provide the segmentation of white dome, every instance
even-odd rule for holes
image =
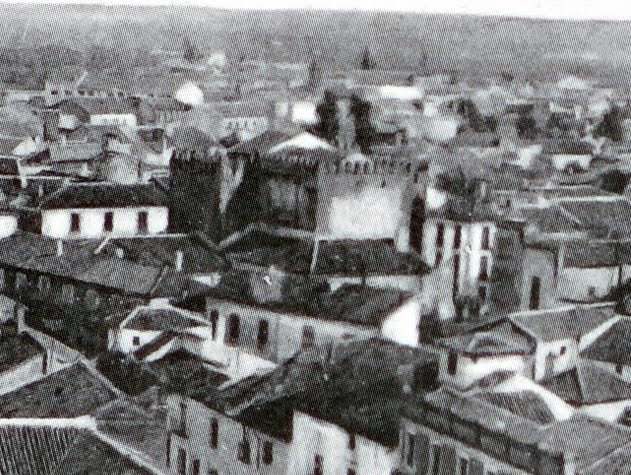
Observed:
[[[200,105],[204,103],[204,95],[202,90],[198,86],[191,82],[188,82],[179,88],[175,95],[175,99],[187,105],[196,106]]]

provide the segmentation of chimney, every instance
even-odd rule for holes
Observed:
[[[175,256],[175,269],[177,272],[181,272],[183,267],[183,263],[184,257],[183,253],[181,250],[177,250]]]
[[[44,141],[49,142],[57,142],[59,138],[59,120],[60,116],[59,111],[50,109],[44,111],[44,126],[43,131]]]
[[[63,256],[63,242],[60,238],[58,241],[57,239],[57,250],[56,252],[58,257]]]

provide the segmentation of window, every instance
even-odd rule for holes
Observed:
[[[488,257],[486,256],[482,256],[480,260],[480,265],[479,280],[482,281],[487,281],[488,279]]]
[[[622,374],[623,372],[623,365],[621,364],[616,364],[615,369],[616,373],[618,374]]]
[[[314,457],[314,470],[313,474],[316,475],[323,475],[323,459],[321,455],[316,454]]]
[[[167,467],[170,467],[171,463],[171,437],[169,436],[167,436],[166,447],[166,463]]]
[[[258,327],[257,342],[257,348],[260,350],[264,349],[264,348],[268,342],[269,330],[269,324],[267,320],[261,320]]]
[[[196,459],[195,459],[192,464],[192,475],[200,475],[200,460]]]
[[[539,277],[533,276],[531,279],[530,295],[529,308],[531,310],[535,310],[539,309],[540,301],[540,290],[541,282]]]
[[[440,446],[434,445],[432,445],[432,451],[431,449],[432,454],[431,467],[431,475],[437,475],[439,474],[440,464]]]
[[[562,346],[560,350],[560,355],[565,355],[567,351],[567,350],[566,346]]]
[[[453,258],[453,287],[452,289],[454,297],[458,292],[459,290],[460,268],[460,256],[456,254]]]
[[[25,290],[28,286],[28,279],[26,275],[20,272],[18,272],[17,274],[16,272],[15,282],[15,286],[16,290],[21,291]]]
[[[213,340],[215,340],[217,335],[217,329],[219,314],[217,310],[212,310],[210,314],[211,330],[211,335]]]
[[[301,346],[303,350],[309,349],[313,347],[315,342],[315,331],[313,327],[307,324],[303,329],[302,334],[302,341]]]
[[[218,471],[215,469],[209,469],[208,471],[208,475],[218,475]]]
[[[235,314],[231,314],[229,318],[228,331],[228,343],[236,346],[239,342],[240,334],[240,321],[239,316]]]
[[[218,447],[219,427],[218,420],[214,418],[211,420],[210,429],[210,444],[211,448],[215,449]]]
[[[180,414],[178,431],[182,434],[186,434],[187,429],[186,424],[186,412],[187,408],[185,402],[180,402]]]
[[[269,465],[273,463],[273,443],[270,441],[265,441],[263,445],[263,455],[262,460],[265,465]]]
[[[179,450],[178,448],[177,465],[177,474],[180,475],[186,475],[187,458],[186,454],[186,450],[182,448],[180,448]]]
[[[455,375],[457,370],[458,356],[456,352],[452,350],[448,352],[447,370],[449,375]]]
[[[50,278],[47,276],[43,275],[39,277],[38,282],[38,289],[40,293],[40,295],[44,296],[48,294],[50,290],[51,285]]]
[[[459,475],[467,475],[468,473],[468,460],[463,458],[460,458],[459,461]]]
[[[444,224],[440,222],[437,226],[436,243],[436,247],[438,248],[442,248],[444,243]]]
[[[414,454],[415,444],[414,437],[413,435],[408,433],[407,436],[407,447],[406,462],[408,467],[413,467],[414,463]]]
[[[355,434],[350,434],[349,437],[349,449],[351,450],[355,450],[356,446],[356,441]]]
[[[140,337],[138,336],[133,336],[132,342],[133,346],[140,346]]]
[[[107,212],[105,213],[104,222],[104,228],[105,232],[112,232],[113,230],[113,216],[114,218],[113,212]]]
[[[140,234],[144,234],[148,232],[148,214],[146,211],[142,211],[138,213],[138,231]]]
[[[249,440],[245,436],[242,440],[239,445],[238,460],[245,464],[251,464],[251,459],[250,455],[251,451]]]
[[[462,233],[462,226],[460,225],[456,225],[455,229],[453,245],[454,249],[458,249],[461,247]]]
[[[442,262],[442,258],[443,256],[441,251],[437,251],[436,253],[435,264],[437,267]]]
[[[63,284],[62,287],[62,300],[67,303],[73,303],[74,301],[74,289],[73,285],[69,284]]]
[[[356,475],[356,470],[352,468],[348,468],[347,473],[347,475]]]
[[[96,290],[92,289],[88,289],[85,294],[84,302],[87,308],[91,310],[95,310],[99,307],[100,303],[100,298],[99,294]]]
[[[478,290],[478,296],[481,304],[482,302],[482,304],[486,301],[487,295],[487,288],[485,285],[481,285]]]
[[[490,228],[488,227],[484,227],[482,231],[481,245],[481,249],[484,250],[489,250],[490,248]]]
[[[80,214],[76,213],[71,213],[71,217],[70,230],[73,233],[79,233],[80,231]]]
[[[0,269],[0,289],[4,289],[6,284],[5,283],[5,273],[4,269]]]
[[[591,299],[592,298],[596,297],[596,287],[594,286],[589,286],[588,289],[588,295]]]

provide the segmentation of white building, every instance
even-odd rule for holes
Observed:
[[[150,235],[164,232],[168,229],[169,212],[160,193],[152,185],[122,185],[106,183],[92,183],[88,184],[72,184],[62,188],[45,199],[40,206],[41,220],[41,233],[46,236],[57,238],[101,238],[109,236],[121,236]]]

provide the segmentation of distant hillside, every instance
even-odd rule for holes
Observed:
[[[234,57],[306,61],[312,50],[322,51],[330,68],[343,68],[355,65],[362,50],[368,45],[379,67],[394,69],[417,69],[453,71],[465,76],[486,76],[508,71],[518,77],[551,78],[567,73],[597,77],[607,82],[629,86],[631,65],[631,22],[583,22],[441,15],[425,15],[369,12],[229,11],[190,7],[145,7],[0,4],[0,27],[5,34],[4,48],[26,48],[53,43],[70,47],[86,53],[97,45],[136,51],[156,48],[179,49],[185,32],[203,51],[221,49]]]

